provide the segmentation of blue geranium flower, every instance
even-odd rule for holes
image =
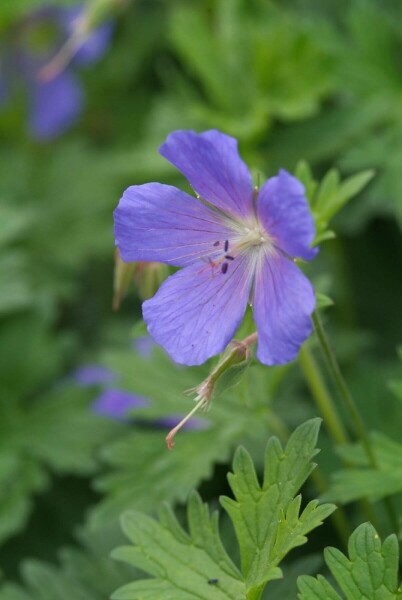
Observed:
[[[99,385],[103,390],[92,403],[91,408],[95,413],[113,420],[125,423],[132,422],[137,424],[155,428],[169,429],[177,425],[182,419],[184,415],[173,414],[151,419],[143,418],[139,419],[134,416],[135,409],[151,406],[152,401],[145,397],[117,387],[119,382],[117,373],[102,364],[86,364],[76,369],[71,375],[72,381],[80,387],[85,388]],[[134,348],[143,358],[150,358],[153,342],[147,335],[140,338],[136,338]],[[192,430],[205,429],[211,425],[206,419],[191,418],[185,425],[184,429]]]
[[[28,128],[31,136],[41,141],[45,141],[56,137],[66,131],[77,121],[84,107],[84,94],[74,72],[75,68],[91,64],[100,59],[109,46],[113,27],[111,23],[106,23],[92,31],[86,31],[82,24],[85,18],[85,6],[64,7],[48,6],[34,12],[17,26],[3,46],[3,55],[0,68],[0,106],[5,105],[11,98],[16,87],[22,84],[26,89],[28,97]]]
[[[110,388],[104,390],[92,405],[92,409],[97,413],[115,420],[124,422],[128,420],[128,416],[133,409],[147,406],[151,403],[146,398],[129,392],[124,390],[114,388]]]
[[[82,387],[86,387],[110,384],[117,379],[117,375],[111,370],[103,365],[95,364],[89,364],[77,368],[72,375],[72,378],[75,383]]]
[[[159,152],[183,173],[197,194],[195,198],[173,187],[156,183],[133,186],[126,190],[114,214],[116,243],[124,261],[158,261],[184,268],[168,278],[153,297],[143,303],[143,315],[150,334],[179,364],[196,365],[223,351],[233,337],[242,320],[248,303],[252,304],[258,335],[257,357],[261,362],[269,365],[285,363],[295,358],[301,345],[312,331],[311,315],[315,307],[315,293],[309,281],[295,264],[296,258],[311,260],[318,250],[309,248],[316,232],[302,183],[284,170],[270,179],[258,190],[254,189],[250,172],[238,153],[236,140],[216,130],[200,134],[190,131],[178,131],[170,134]]]

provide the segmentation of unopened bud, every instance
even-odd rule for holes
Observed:
[[[196,405],[184,419],[175,427],[170,431],[166,438],[167,445],[169,449],[173,449],[173,437],[200,407],[207,410],[213,400],[225,391],[238,383],[251,363],[251,355],[250,344],[243,341],[239,341],[233,340],[228,346],[221,356],[220,360],[207,378],[194,388],[188,390],[188,393],[196,394],[195,401]]]
[[[133,284],[137,287],[138,294],[142,300],[146,300],[154,295],[168,275],[169,271],[167,266],[161,263],[155,262],[124,262],[117,248],[115,256],[114,285],[113,309],[118,310],[121,302],[127,293],[130,286]]]
[[[167,266],[161,263],[155,262],[138,262],[136,267],[134,276],[140,298],[143,300],[150,298],[156,293],[160,286],[169,274],[169,270]]]
[[[133,282],[137,263],[133,262],[129,263],[125,263],[121,258],[119,250],[116,249],[115,257],[114,280],[113,310],[119,310],[121,301],[125,296],[130,286]]]
[[[213,397],[215,398],[231,387],[235,385],[240,381],[250,364],[251,358],[251,353],[250,346],[241,341],[233,340],[226,349],[222,355],[217,365],[213,370],[208,378],[211,382],[213,387]]]

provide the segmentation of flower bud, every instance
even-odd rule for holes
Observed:
[[[122,260],[118,248],[115,255],[114,286],[113,309],[118,311],[121,301],[126,295],[131,284],[135,284],[138,290],[138,294],[142,300],[146,300],[154,295],[168,275],[169,271],[167,266],[161,263],[155,262],[133,262],[127,263]]]
[[[137,262],[134,277],[137,285],[138,293],[142,300],[146,300],[154,295],[168,275],[169,271],[167,265],[156,262]]]
[[[121,301],[125,296],[130,285],[133,281],[137,263],[134,262],[130,263],[125,263],[121,258],[119,250],[116,249],[115,257],[114,280],[113,310],[119,310]]]
[[[191,391],[195,392],[197,396],[204,394],[207,405],[215,398],[231,387],[239,383],[251,360],[251,353],[249,345],[237,340],[233,340],[224,351],[218,363],[207,378],[198,386]]]
[[[174,445],[173,440],[174,435],[181,429],[197,410],[201,408],[207,410],[211,403],[212,399],[216,398],[225,391],[239,382],[250,364],[251,358],[250,344],[242,341],[233,340],[222,354],[218,363],[207,378],[194,388],[187,391],[196,394],[195,406],[182,421],[171,430],[166,438],[168,449],[172,449]]]

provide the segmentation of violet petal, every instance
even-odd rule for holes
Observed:
[[[251,214],[253,206],[253,186],[250,172],[238,153],[237,140],[216,130],[212,130],[199,134],[193,131],[183,131],[172,132],[163,145],[159,148],[160,153],[183,173],[195,191],[205,200],[229,215],[234,217],[247,218]]]
[[[312,326],[311,315],[315,307],[315,294],[310,282],[298,268],[288,259],[280,255],[270,256],[265,257],[257,269],[255,281],[254,302],[254,318],[257,326],[258,336],[258,342],[257,357],[262,363],[270,365],[287,363],[296,357],[301,345],[312,332]]]
[[[318,248],[309,248],[315,237],[315,226],[303,186],[297,179],[282,169],[278,175],[269,179],[262,187],[258,195],[257,208],[258,216],[268,234],[273,237],[277,246],[283,250],[292,257],[299,257],[309,261],[318,253]]]
[[[233,236],[233,231],[223,224],[221,216],[195,199],[174,187],[155,183],[128,187],[114,213],[116,243],[125,262],[140,261],[154,261],[183,266],[193,263],[201,257],[214,257],[222,252],[214,246],[215,241],[224,240]]]
[[[150,334],[170,355],[176,362],[188,365],[200,365],[213,355],[222,352],[233,337],[243,318],[249,296],[252,276],[248,256],[239,256],[230,266],[228,272],[224,274],[218,269],[199,263],[185,268],[171,276],[164,282],[154,297],[143,303],[143,315]]]

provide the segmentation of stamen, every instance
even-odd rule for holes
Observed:
[[[217,241],[212,245],[215,247],[219,246],[221,244],[219,243],[221,242]]]
[[[223,263],[221,267],[221,270],[222,274],[226,274],[226,273],[228,269],[228,263]]]
[[[234,260],[234,257],[229,255],[225,255],[225,258],[232,261]]]
[[[229,248],[229,242],[227,239],[224,244],[224,251],[227,252]]]

